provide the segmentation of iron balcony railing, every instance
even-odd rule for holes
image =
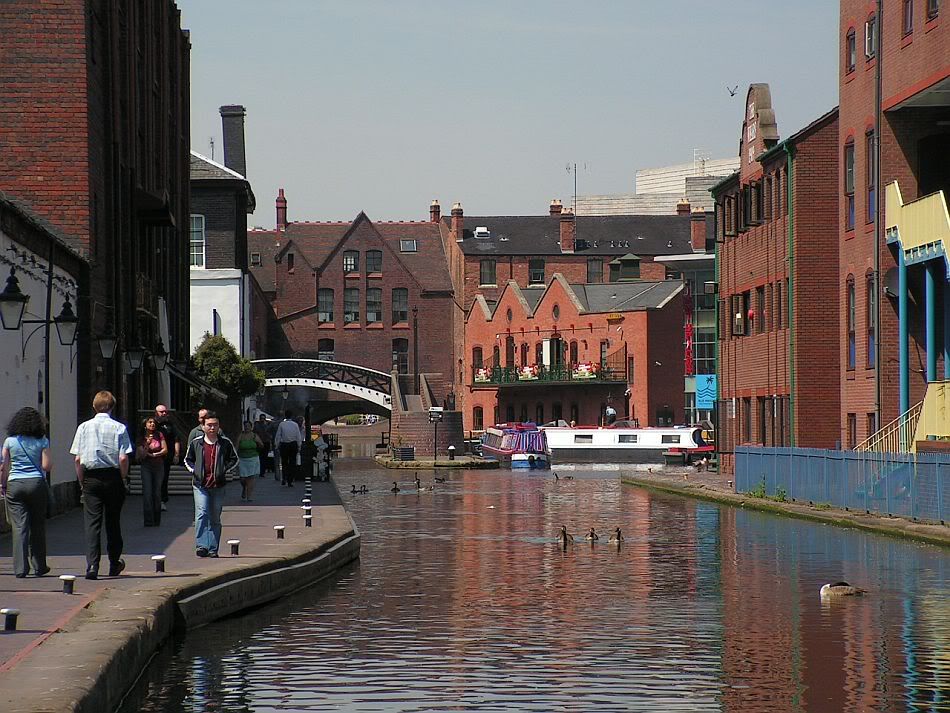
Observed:
[[[626,350],[621,348],[600,362],[587,362],[565,363],[557,365],[541,365],[501,366],[495,365],[493,360],[481,366],[472,366],[472,386],[497,386],[508,385],[529,386],[533,384],[582,383],[600,384],[609,383],[624,383],[628,382]]]

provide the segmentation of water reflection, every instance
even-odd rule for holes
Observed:
[[[416,492],[410,471],[398,474],[406,484],[398,495],[388,493],[389,471],[378,471],[367,461],[342,461],[336,474],[341,492],[368,482],[371,494],[344,496],[364,534],[361,564],[310,590],[265,609],[202,629],[160,656],[123,711],[496,710],[882,711],[945,710],[950,704],[948,556],[936,548],[665,496],[619,485],[616,480],[583,478],[557,483],[545,477],[458,471],[433,492]],[[842,578],[870,589],[870,596],[821,605],[819,586]],[[578,538],[565,551],[554,540],[562,523]],[[606,542],[610,530],[621,526],[626,540],[620,548]],[[603,536],[593,546],[582,538],[591,525]]]

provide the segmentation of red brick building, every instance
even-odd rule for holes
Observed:
[[[839,269],[838,282],[841,400],[841,442],[846,446],[855,446],[922,398],[928,381],[937,380],[938,362],[943,361],[943,378],[950,378],[950,323],[939,312],[950,313],[950,290],[947,285],[945,265],[934,260],[916,266],[910,256],[905,294],[910,294],[904,341],[909,346],[901,369],[899,309],[899,258],[904,246],[884,234],[893,226],[885,222],[883,188],[896,181],[905,204],[942,191],[945,200],[950,191],[950,32],[946,10],[938,0],[883,0],[883,22],[876,15],[876,2],[840,1],[840,125],[837,152],[840,168],[836,193],[839,197]],[[927,281],[931,280],[935,322],[926,329]],[[879,114],[876,101],[878,81],[881,86]],[[875,165],[875,149],[879,143],[879,166]],[[928,354],[927,333],[933,340]]]
[[[683,282],[634,280],[613,284],[570,284],[565,276],[555,272],[546,285],[522,288],[512,279],[503,286],[497,301],[491,303],[482,295],[477,295],[465,323],[465,351],[462,372],[466,381],[463,418],[467,430],[478,430],[498,422],[523,421],[544,422],[561,419],[587,425],[600,423],[607,404],[613,406],[619,417],[635,418],[642,426],[683,422],[682,338]]]
[[[740,170],[713,188],[717,217],[717,259],[719,302],[719,398],[718,441],[724,470],[731,473],[733,448],[741,444],[835,447],[839,431],[839,352],[838,331],[837,168],[838,112],[834,109],[780,143],[769,87],[765,84],[752,84],[748,90],[740,140]]]
[[[189,39],[180,26],[180,12],[172,0],[132,3],[113,0],[11,0],[0,4],[0,88],[0,189],[16,196],[63,233],[73,249],[89,262],[88,278],[81,283],[78,308],[82,326],[78,338],[79,400],[81,413],[87,413],[93,392],[104,387],[116,392],[124,418],[171,396],[174,406],[186,406],[187,387],[146,365],[127,375],[120,358],[125,350],[139,346],[156,350],[160,339],[174,361],[187,359],[190,350],[188,318],[189,115]],[[102,359],[94,337],[112,331],[121,338],[115,359]]]
[[[412,372],[417,358],[420,373],[443,375],[441,379],[430,380],[438,400],[449,397],[456,348],[450,337],[457,312],[443,250],[443,228],[440,222],[372,222],[363,212],[352,222],[288,222],[287,202],[282,189],[277,199],[277,230],[251,230],[248,234],[249,266],[265,293],[270,297],[276,321],[270,333],[268,355],[273,358],[286,357],[318,358],[354,364],[386,372],[394,369],[403,375]],[[414,318],[419,332],[413,332]]]

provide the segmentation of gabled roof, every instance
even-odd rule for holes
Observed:
[[[631,252],[645,256],[685,253],[692,251],[690,236],[690,215],[612,215],[608,216],[576,216],[576,254],[581,255],[618,257]],[[560,255],[560,216],[466,216],[461,249],[467,255]],[[474,238],[474,230],[478,227],[487,227],[492,235],[488,238]]]
[[[192,149],[190,160],[190,178],[191,182],[202,181],[238,182],[247,193],[247,213],[253,212],[256,206],[256,199],[249,183],[245,177],[233,170],[197,152]]]

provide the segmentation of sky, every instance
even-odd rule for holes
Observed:
[[[285,188],[289,220],[352,220],[362,209],[373,220],[425,220],[431,200],[439,199],[444,215],[459,201],[468,215],[543,215],[553,197],[570,204],[576,175],[578,195],[634,192],[636,170],[737,155],[745,94],[750,83],[769,82],[781,138],[788,136],[837,104],[838,3],[827,0],[732,0],[728,2],[617,0],[610,2],[517,1],[324,0],[177,0],[191,43],[191,148],[203,154],[223,162],[219,107],[228,103],[246,106],[247,172],[259,206],[248,224],[268,228],[274,227],[277,188]]]

